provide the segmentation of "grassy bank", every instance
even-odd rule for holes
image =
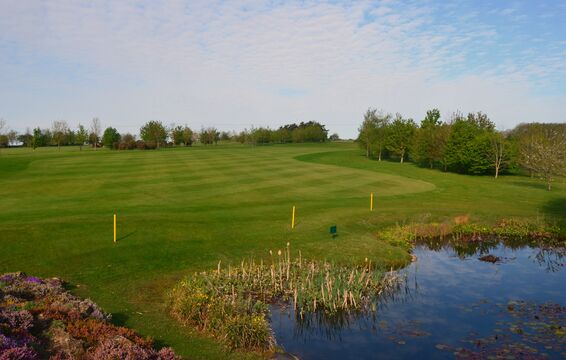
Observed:
[[[418,168],[413,165],[366,160],[352,143],[252,147],[232,145],[203,148],[185,148],[120,152],[86,150],[81,152],[76,148],[30,150],[26,149],[3,150],[0,159],[0,272],[18,271],[64,278],[76,285],[75,292],[90,297],[110,313],[117,324],[131,326],[141,333],[154,337],[159,345],[171,345],[179,354],[196,358],[226,358],[225,348],[214,341],[187,331],[166,315],[164,295],[185,274],[214,268],[220,259],[225,265],[251,257],[267,260],[269,249],[280,248],[289,241],[302,250],[304,257],[337,262],[363,262],[366,257],[385,266],[397,266],[409,260],[405,247],[375,238],[377,232],[397,225],[445,221],[457,215],[468,214],[472,222],[494,223],[501,218],[539,217],[559,224],[566,219],[566,186],[563,180],[557,181],[552,192],[546,191],[543,184],[526,177],[507,176],[496,180],[488,177],[471,177]],[[118,244],[112,244],[112,212],[118,211]],[[291,208],[297,205],[297,228],[290,230]],[[369,192],[376,194],[376,209],[369,212]],[[330,225],[338,225],[338,236],[334,239],[327,233]],[[253,357],[257,355],[235,352],[233,358]]]

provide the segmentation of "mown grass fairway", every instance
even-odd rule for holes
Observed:
[[[403,264],[407,259],[406,251],[377,240],[374,234],[379,229],[399,223],[441,220],[468,213],[474,221],[492,222],[503,217],[542,217],[563,223],[566,216],[566,186],[561,179],[549,193],[543,184],[526,177],[510,176],[499,178],[465,176],[418,168],[411,164],[370,161],[351,143],[315,145],[290,145],[255,147],[232,145],[209,147],[163,149],[158,151],[81,151],[76,148],[30,150],[26,149],[1,150],[0,159],[0,272],[21,271],[40,276],[57,276],[70,281],[79,295],[88,296],[114,315],[114,322],[132,327],[164,344],[173,346],[179,354],[194,358],[226,358],[225,350],[213,341],[194,334],[189,335],[165,314],[164,293],[186,272],[214,267],[220,259],[225,264],[250,256],[265,257],[269,249],[283,248],[288,240],[294,250],[301,249],[305,256],[344,262],[361,262],[366,256],[387,266]],[[118,243],[112,243],[112,216],[115,208],[118,214]],[[297,205],[297,228],[290,230],[291,207]],[[327,231],[331,225],[338,225],[338,237],[333,240]],[[375,193],[375,212],[369,212],[369,192]],[[235,352],[234,357],[254,356]]]

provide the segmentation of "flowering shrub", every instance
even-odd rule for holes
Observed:
[[[140,336],[130,329],[113,325],[108,322],[110,315],[105,313],[91,300],[78,298],[64,290],[62,281],[58,279],[44,279],[19,273],[0,274],[0,360],[33,360],[41,358],[47,358],[55,360],[72,359],[85,359],[89,360],[100,359],[128,359],[169,360],[179,359],[170,348],[164,348],[159,351],[154,350],[152,340]]]
[[[23,346],[21,347],[14,347],[3,350],[0,351],[0,360],[32,360],[39,359],[37,352],[27,346]]]

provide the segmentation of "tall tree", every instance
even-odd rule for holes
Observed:
[[[159,148],[166,140],[167,136],[167,132],[163,124],[159,121],[148,121],[140,130],[140,135],[143,140],[147,142],[151,142],[155,143],[156,147]]]
[[[218,142],[220,133],[219,133],[217,129],[213,127],[208,127],[210,128],[202,128],[200,133],[199,134],[199,140],[203,145],[215,144]]]
[[[84,145],[88,139],[88,133],[84,126],[80,124],[78,126],[78,130],[76,134],[76,141],[78,144],[80,148],[80,151],[82,151]]]
[[[89,143],[93,144],[95,150],[96,150],[100,141],[101,128],[101,124],[99,119],[96,117],[92,119],[90,130],[89,139]]]
[[[64,121],[54,121],[52,124],[52,138],[58,147],[59,152],[60,151],[60,147],[65,137],[68,130],[68,126],[66,122]]]
[[[364,115],[364,118],[362,123],[358,130],[359,131],[358,138],[358,142],[360,146],[365,150],[366,156],[368,159],[372,152],[372,148],[377,138],[377,125],[378,127],[376,111],[378,110],[369,108]]]
[[[183,127],[181,126],[172,126],[170,133],[170,136],[172,140],[174,145],[181,145],[183,142]]]
[[[37,147],[42,146],[42,135],[41,130],[38,126],[37,128],[34,128],[32,138],[32,147],[34,151]]]
[[[441,129],[442,123],[440,120],[440,112],[437,108],[427,111],[426,117],[421,121],[421,125],[416,134],[415,141],[414,157],[417,162],[422,164],[426,164],[431,168],[433,168],[434,163],[441,160],[445,142],[442,135]]]
[[[551,190],[552,184],[556,175],[566,175],[566,124],[544,124],[535,123],[531,124],[521,125],[515,130],[523,133],[519,137],[519,163],[524,167],[540,177],[546,184],[549,191]]]
[[[443,157],[443,161],[447,169],[453,171],[460,173],[479,174],[485,174],[490,172],[492,168],[491,145],[489,135],[494,132],[494,125],[485,114],[480,112],[475,114],[470,113],[466,118],[459,113],[454,113],[451,123],[450,135],[447,142]]]
[[[386,145],[388,126],[391,120],[391,115],[369,108],[364,115],[364,119],[359,129],[358,141],[360,145],[366,152],[366,158],[371,156],[376,153],[380,162]]]
[[[406,156],[410,148],[414,141],[414,136],[417,129],[415,122],[411,119],[405,119],[398,113],[395,118],[389,126],[388,131],[388,135],[386,144],[386,148],[400,158],[400,163],[403,163]]]
[[[119,142],[121,137],[120,135],[116,129],[112,127],[107,127],[104,132],[102,139],[104,147],[111,149],[117,146]]]
[[[374,140],[373,147],[377,153],[378,157],[378,161],[381,161],[384,150],[386,148],[386,144],[388,135],[389,127],[390,121],[391,123],[392,115],[390,114],[386,114],[382,112],[378,112],[376,115],[376,132]]]
[[[193,141],[193,131],[186,125],[185,125],[182,131],[182,140],[185,146],[191,146]]]
[[[500,173],[502,168],[505,164],[508,159],[508,147],[507,142],[505,138],[502,133],[495,131],[488,135],[490,140],[491,146],[491,155],[493,166],[495,173],[494,177],[497,179]]]
[[[7,136],[4,133],[6,126],[6,121],[2,118],[0,118],[0,148],[6,146],[7,146],[8,140]],[[1,152],[1,148],[0,150]]]
[[[170,136],[173,141],[174,145],[179,145],[183,144],[185,146],[191,146],[192,144],[193,131],[187,126],[183,126],[178,126],[172,127],[171,131]]]

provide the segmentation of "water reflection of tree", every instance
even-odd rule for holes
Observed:
[[[322,312],[309,313],[302,316],[294,312],[292,308],[286,310],[280,309],[282,313],[287,311],[294,324],[294,337],[305,340],[311,337],[322,337],[332,341],[340,341],[343,331],[355,327],[366,330],[375,331],[392,331],[380,317],[380,313],[392,305],[412,301],[419,296],[418,269],[418,261],[414,268],[413,276],[402,283],[398,288],[383,294],[379,298],[369,301],[363,311],[351,312],[340,312],[329,315]],[[416,244],[432,251],[453,251],[459,258],[464,259],[490,253],[503,247],[513,250],[518,250],[527,248],[532,249],[534,253],[531,257],[536,263],[547,271],[552,272],[559,271],[565,267],[566,249],[563,244],[551,244],[536,240],[520,239],[503,239],[492,238],[479,241],[459,241],[452,239],[432,239],[420,241]]]
[[[510,238],[500,239],[493,237],[479,241],[464,241],[453,239],[431,239],[419,241],[418,244],[425,247],[429,250],[436,251],[453,251],[460,259],[464,259],[476,256],[481,256],[489,253],[501,246],[513,250],[518,250],[528,248],[533,249],[534,255],[530,257],[540,266],[549,272],[554,272],[559,271],[565,267],[566,249],[563,243],[558,243],[546,242],[539,240],[519,238]]]
[[[540,267],[545,267],[547,272],[556,272],[561,270],[564,268],[565,264],[564,258],[566,257],[566,248],[545,248],[541,247],[533,257]]]
[[[294,330],[293,334],[294,338],[305,340],[312,337],[322,337],[328,340],[335,341],[341,341],[341,336],[343,331],[356,327],[360,329],[370,329],[373,331],[384,328],[384,323],[379,315],[392,304],[404,303],[413,300],[417,296],[418,290],[418,285],[416,276],[414,277],[414,289],[409,281],[404,281],[396,288],[381,294],[378,298],[375,298],[368,301],[361,311],[342,311],[330,314],[319,311],[312,313],[300,314],[295,312],[292,308],[280,308],[279,311],[289,313],[289,318],[294,319]]]

